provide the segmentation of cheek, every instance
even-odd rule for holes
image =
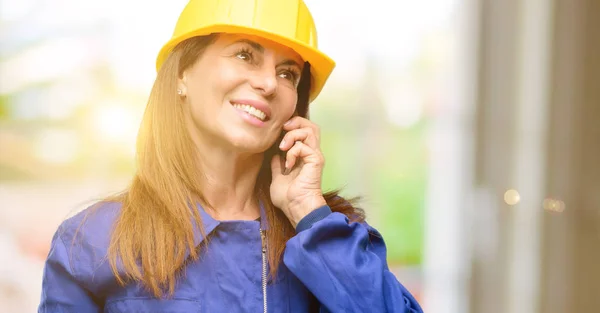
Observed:
[[[231,92],[236,89],[246,81],[249,74],[245,72],[234,64],[225,60],[223,60],[215,64],[215,71],[212,72],[210,78],[210,84],[214,93],[220,93],[219,95],[223,97]]]
[[[186,102],[189,108],[191,114],[196,121],[201,120],[205,117],[211,116],[212,114],[213,107],[210,100],[212,96],[210,93],[210,89],[203,87],[207,85],[205,85],[200,83],[194,88],[188,93],[190,93]]]
[[[189,82],[189,93],[188,102],[195,117],[200,119],[207,118],[214,119],[218,113],[223,104],[224,98],[228,88],[231,84],[231,78],[226,71],[206,71],[201,73],[197,73]]]
[[[281,100],[280,105],[281,109],[280,114],[282,120],[286,121],[292,117],[296,108],[297,100],[297,94],[295,90],[293,91],[288,91],[286,90],[285,94],[281,95]]]
[[[189,80],[189,86],[194,89],[193,96],[202,102],[208,102],[221,101],[226,94],[237,85],[240,83],[240,73],[232,66],[225,61],[212,58],[211,59],[203,60],[196,68],[193,73],[191,82]]]

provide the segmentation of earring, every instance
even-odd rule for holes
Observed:
[[[178,95],[182,95],[183,93],[181,89],[178,89],[177,92]]]

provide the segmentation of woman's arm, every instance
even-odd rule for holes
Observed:
[[[296,226],[297,234],[287,242],[284,258],[284,263],[318,299],[326,312],[422,312],[421,307],[405,287],[401,285],[393,274],[389,271],[386,259],[386,248],[382,237],[376,230],[365,223],[348,223],[347,217],[339,212],[332,213],[328,206],[322,206],[309,214]]]
[[[71,264],[71,259],[65,244],[59,233],[60,229],[53,237],[49,254],[44,267],[42,286],[41,301],[37,313],[90,313],[101,312],[101,307],[96,304],[90,292],[84,288],[78,280]]]

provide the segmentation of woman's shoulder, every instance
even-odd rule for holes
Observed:
[[[111,229],[119,214],[121,207],[121,202],[107,202],[103,201],[94,204],[79,212],[73,216],[63,221],[59,226],[57,230],[56,236],[60,238],[67,246],[71,243],[77,242],[97,246],[107,246]]]
[[[86,286],[90,290],[96,290],[113,283],[114,278],[107,258],[110,241],[111,231],[121,209],[121,202],[99,202],[85,209],[62,222],[54,235],[48,261],[61,263],[68,267],[76,279]]]

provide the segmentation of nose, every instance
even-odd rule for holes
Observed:
[[[278,86],[276,71],[274,67],[267,64],[263,64],[260,68],[256,69],[253,74],[254,74],[250,80],[250,84],[252,88],[260,92],[262,96],[267,97],[272,97],[276,94]]]

